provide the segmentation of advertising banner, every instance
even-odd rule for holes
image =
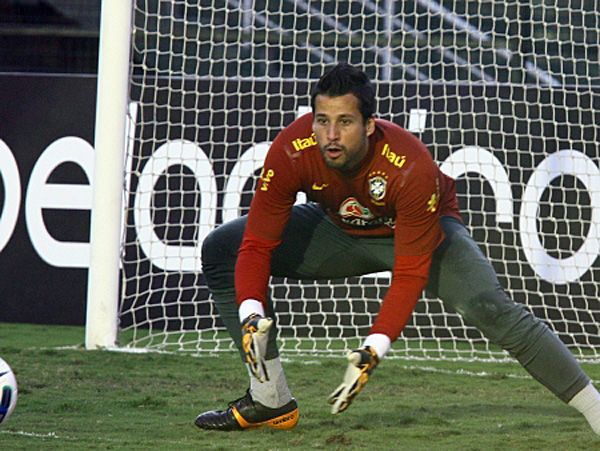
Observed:
[[[410,129],[417,122],[416,133],[429,147],[443,171],[457,178],[461,205],[476,239],[484,245],[505,284],[511,285],[516,301],[524,292],[531,306],[551,292],[559,308],[562,302],[572,307],[571,293],[580,292],[583,298],[593,297],[600,274],[598,258],[600,201],[600,178],[598,140],[600,133],[600,94],[591,90],[584,93],[567,89],[507,86],[419,85],[397,83],[379,86],[380,110],[394,113],[382,116]],[[174,316],[187,308],[204,310],[190,301],[207,299],[198,254],[202,240],[214,227],[247,211],[260,164],[240,169],[251,156],[263,155],[279,130],[296,117],[300,106],[307,107],[309,83],[277,81],[189,80],[176,92],[165,89],[166,81],[156,80],[153,86],[132,85],[132,104],[137,108],[131,124],[135,139],[126,182],[129,206],[138,207],[140,215],[129,209],[125,217],[125,302],[132,304],[167,303],[178,289],[190,290],[187,305],[173,307]],[[93,137],[96,77],[67,76],[0,75],[0,321],[75,324],[84,324],[93,175]],[[149,234],[157,239],[156,246],[146,246],[141,237]],[[151,174],[149,168],[161,161],[161,174]],[[174,146],[184,150],[178,158],[172,158]],[[183,255],[177,262],[168,255]],[[156,313],[169,316],[169,309]]]
[[[93,171],[93,136],[96,83],[95,77],[76,76],[20,75],[0,75],[0,169],[2,182],[0,188],[0,321],[54,324],[83,324],[85,319],[85,302],[89,256],[89,232],[91,200],[91,175]]]

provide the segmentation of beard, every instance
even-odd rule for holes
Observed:
[[[368,140],[355,149],[349,149],[348,147],[338,144],[332,145],[328,145],[321,147],[321,153],[325,163],[328,167],[339,170],[343,172],[348,172],[357,168],[368,153]]]
[[[343,146],[337,145],[333,146],[329,145],[321,148],[321,152],[324,160],[327,165],[332,168],[339,169],[343,169],[347,161],[347,149]]]

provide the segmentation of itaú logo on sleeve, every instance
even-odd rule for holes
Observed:
[[[314,133],[309,136],[310,137],[302,138],[298,138],[292,141],[293,146],[296,151],[300,151],[305,149],[309,147],[316,146],[317,144],[316,137]]]

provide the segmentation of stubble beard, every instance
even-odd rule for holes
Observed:
[[[341,152],[341,155],[335,159],[331,159],[327,154],[328,149],[326,146],[321,148],[321,153],[325,163],[329,167],[334,169],[343,170],[347,162],[347,149],[342,146],[338,148]]]
[[[368,152],[368,139],[363,144],[365,149],[361,158],[355,161],[355,159],[351,159],[350,156],[356,156],[354,153],[351,155],[345,146],[336,146],[334,149],[341,151],[341,155],[336,159],[332,159],[327,156],[328,145],[321,147],[321,153],[324,161],[327,166],[333,169],[336,169],[342,172],[351,172],[359,166]]]

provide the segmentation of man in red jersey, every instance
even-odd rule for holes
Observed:
[[[561,399],[582,411],[596,432],[600,432],[600,396],[570,352],[549,328],[521,305],[512,301],[502,288],[493,269],[461,221],[453,180],[441,172],[422,141],[393,123],[375,118],[375,91],[365,73],[347,64],[338,64],[318,81],[312,95],[312,114],[304,115],[282,130],[270,147],[248,215],[216,228],[204,241],[202,253],[204,275],[223,321],[241,353],[250,375],[250,387],[244,396],[230,403],[226,409],[206,412],[197,416],[195,424],[202,429],[231,430],[265,426],[281,429],[292,429],[298,421],[298,406],[287,385],[275,341],[274,317],[267,292],[270,275],[304,279],[331,279],[391,270],[393,279],[370,331],[360,348],[351,352],[343,381],[328,398],[334,414],[345,411],[404,328],[423,290],[438,298],[520,362],[528,372]],[[306,193],[310,203],[294,205],[298,191]]]

